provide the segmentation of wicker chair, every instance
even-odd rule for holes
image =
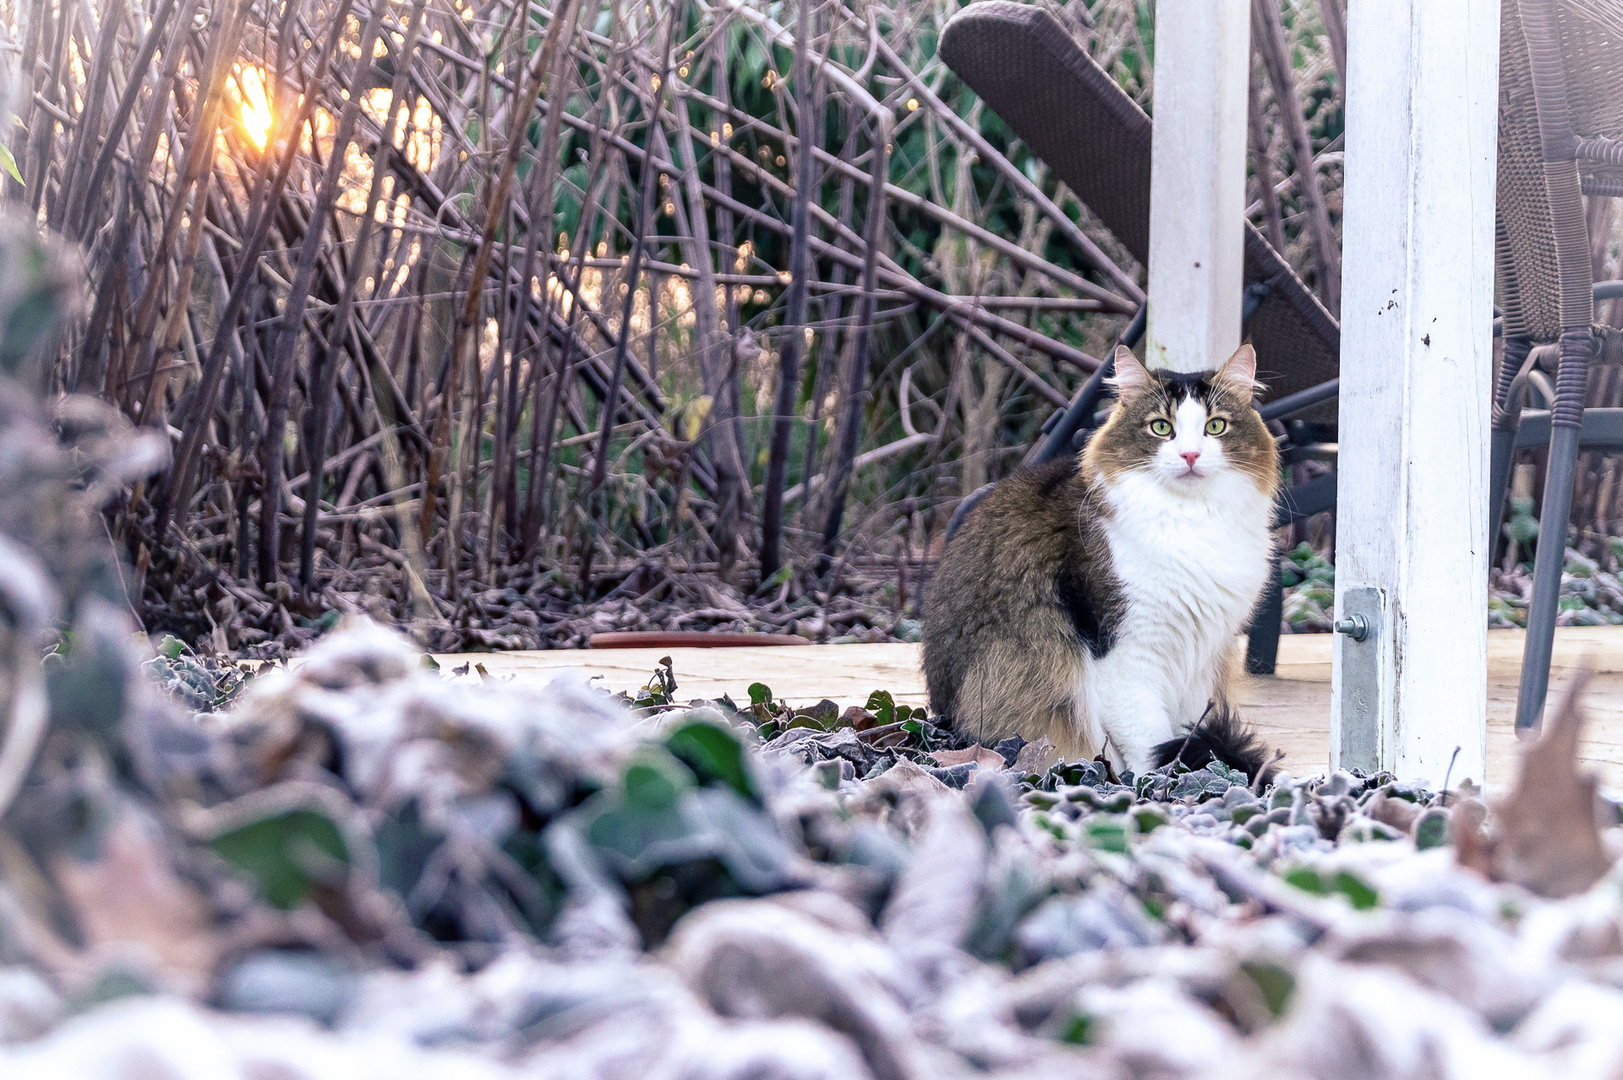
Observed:
[[[1498,529],[1512,454],[1553,444],[1550,468],[1545,518],[1570,514],[1572,464],[1578,449],[1623,449],[1623,409],[1582,409],[1585,382],[1580,368],[1561,362],[1566,399],[1553,410],[1523,410],[1528,391],[1546,384],[1537,365],[1552,362],[1559,350],[1533,344],[1563,340],[1563,326],[1572,326],[1575,363],[1587,366],[1592,314],[1589,249],[1575,160],[1613,165],[1580,181],[1585,194],[1623,194],[1623,149],[1599,136],[1618,134],[1617,115],[1623,108],[1623,0],[1505,0],[1499,165],[1499,268],[1508,356],[1495,393],[1491,522]],[[1151,121],[1047,11],[1009,0],[980,0],[954,15],[943,30],[939,54],[1055,172],[1139,261],[1147,259]],[[1340,328],[1255,228],[1245,225],[1245,336],[1258,351],[1260,376],[1271,388],[1260,408],[1266,419],[1288,420],[1292,438],[1285,459],[1322,456],[1335,427]],[[1535,723],[1545,696],[1563,545],[1545,545],[1552,550],[1538,563],[1519,722]],[[1044,428],[1045,438],[1027,460],[1047,460],[1070,451],[1094,424],[1106,370],[1096,374]],[[1277,576],[1254,617],[1246,665],[1255,673],[1272,672],[1277,651],[1281,598]],[[1334,507],[1336,478],[1331,473],[1285,491],[1276,512],[1276,525]],[[1566,93],[1567,78],[1584,101],[1565,106],[1565,121],[1546,120],[1535,107],[1532,55],[1541,55],[1552,111]],[[1550,146],[1562,147],[1548,168],[1570,179],[1559,230],[1545,190],[1550,181],[1545,156]],[[1536,6],[1546,30],[1540,50],[1530,52],[1520,20]],[[1122,337],[1131,347],[1143,332],[1143,311]],[[1557,121],[1567,126],[1551,143],[1539,131]],[[1592,295],[1623,296],[1619,283],[1605,283]],[[1615,333],[1606,332],[1607,356],[1623,351]],[[954,523],[974,507],[979,491],[963,501]],[[1571,297],[1571,319],[1563,318],[1563,299]]]
[[[1537,727],[1545,701],[1577,457],[1581,447],[1623,449],[1623,409],[1586,409],[1592,363],[1623,360],[1623,345],[1614,329],[1595,326],[1591,242],[1582,195],[1623,195],[1623,73],[1623,3],[1618,0],[1502,0],[1496,265],[1503,316],[1504,356],[1494,393],[1490,521],[1498,530],[1513,452],[1517,447],[1548,445],[1542,521],[1562,524],[1538,544],[1516,722],[1519,731]],[[1546,411],[1525,409],[1529,388],[1548,384],[1538,376],[1555,367],[1554,399]]]

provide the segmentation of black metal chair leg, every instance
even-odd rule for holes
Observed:
[[[1255,675],[1273,674],[1276,669],[1279,640],[1281,635],[1283,592],[1281,568],[1276,557],[1271,578],[1258,602],[1249,630],[1246,658],[1246,671]]]
[[[1543,503],[1518,701],[1516,725],[1518,733],[1539,728],[1547,694],[1568,524],[1572,503],[1576,461],[1579,450],[1588,365],[1593,345],[1588,328],[1564,331],[1555,407],[1552,411],[1550,448]]]
[[[1490,503],[1487,538],[1490,566],[1497,560],[1503,540],[1501,527],[1504,519],[1505,505],[1518,431],[1519,412],[1513,412],[1506,417],[1505,426],[1495,426],[1491,433],[1490,470]]]
[[[1254,674],[1271,674],[1275,672],[1283,611],[1282,567],[1276,555],[1271,579],[1258,601],[1248,635],[1246,666],[1248,672]],[[1275,504],[1273,526],[1276,530],[1299,518],[1305,519],[1323,511],[1335,509],[1337,493],[1337,478],[1334,472],[1321,475],[1281,492]]]
[[[1490,565],[1497,559],[1502,539],[1501,528],[1520,418],[1520,402],[1511,402],[1510,397],[1518,374],[1531,351],[1532,342],[1524,337],[1507,337],[1493,403],[1494,418],[1491,439],[1489,496],[1488,543]]]

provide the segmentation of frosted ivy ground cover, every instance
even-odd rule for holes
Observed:
[[[119,727],[58,731],[5,825],[39,872],[0,875],[0,1069],[6,1077],[547,1077],[737,1078],[1614,1076],[1623,1062],[1623,878],[1611,865],[1620,830],[1596,828],[1594,790],[1547,755],[1559,791],[1539,806],[1487,805],[1467,790],[1441,796],[1378,777],[1283,778],[1259,793],[1223,766],[1112,778],[1095,762],[1039,767],[1043,747],[962,745],[928,719],[876,693],[866,709],[794,708],[758,685],[749,703],[684,703],[667,670],[633,704],[585,687],[453,683],[424,668],[406,642],[362,624],[334,634],[297,670],[257,678],[223,714],[178,710],[129,662],[127,704]],[[1554,832],[1529,847],[1517,838],[1546,819]],[[1524,866],[1530,849],[1557,861]]]

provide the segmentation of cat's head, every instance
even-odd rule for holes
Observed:
[[[1238,473],[1250,478],[1262,492],[1272,493],[1277,482],[1278,458],[1275,442],[1253,405],[1256,359],[1251,345],[1244,345],[1217,370],[1189,374],[1145,369],[1129,349],[1118,345],[1115,355],[1116,404],[1107,421],[1088,443],[1086,454],[1095,471],[1109,480],[1131,473],[1146,473],[1175,490],[1195,491],[1221,475]]]

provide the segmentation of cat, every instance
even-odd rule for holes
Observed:
[[[1225,687],[1237,635],[1246,624],[1275,559],[1271,526],[1280,465],[1274,440],[1253,406],[1256,358],[1247,344],[1216,370],[1192,374],[1147,370],[1125,346],[1115,350],[1114,408],[1079,456],[1017,471],[996,485],[971,512],[946,548],[932,581],[924,615],[923,664],[931,706],[961,732],[988,744],[1017,733],[1031,742],[1046,737],[1071,761],[1103,754],[1117,770],[1141,772],[1180,757],[1193,766],[1216,757],[1256,778],[1264,752],[1228,706]]]

